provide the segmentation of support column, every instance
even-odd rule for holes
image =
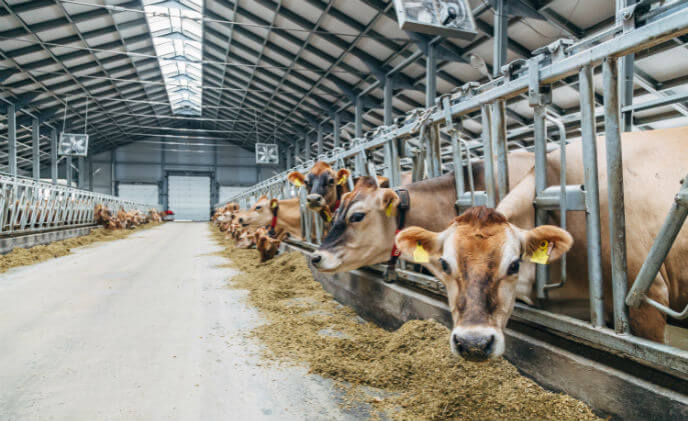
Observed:
[[[16,124],[16,109],[14,104],[8,104],[7,108],[8,130],[8,170],[11,176],[17,176],[17,161]]]
[[[306,133],[304,137],[304,152],[305,160],[307,161],[311,159],[311,144],[308,133]]]
[[[363,110],[362,101],[360,97],[356,97],[355,106],[355,132],[354,134],[355,138],[362,138],[362,122]]]
[[[594,327],[604,327],[603,289],[602,278],[601,249],[600,216],[597,152],[594,100],[593,71],[591,65],[586,65],[580,70],[579,75],[583,158],[586,211],[586,223],[588,266],[589,286],[590,290],[591,322]]]
[[[317,127],[317,153],[318,157],[324,153],[324,145],[323,136],[322,123],[319,123]]]
[[[36,181],[40,180],[40,130],[39,122],[37,118],[32,118],[32,167],[33,177]]]
[[[58,175],[58,154],[57,135],[57,131],[54,127],[51,131],[51,141],[50,139],[51,147],[50,149],[51,153],[50,166],[51,172],[50,170],[51,175],[52,183],[57,185]]]
[[[621,58],[619,62],[620,76],[620,95],[619,99],[621,108],[632,105],[633,101],[634,69],[635,54],[630,54]],[[616,12],[617,10],[616,24],[624,24],[624,34],[635,27],[634,20],[624,21],[619,12],[622,9],[637,3],[637,0],[616,0]],[[633,127],[632,120],[633,111],[627,111],[621,114],[621,122],[620,129],[624,132],[631,131]]]
[[[72,188],[73,176],[73,170],[72,166],[73,164],[73,160],[71,156],[67,156],[66,161],[66,175],[67,185]]]
[[[616,59],[608,57],[603,63],[604,107],[605,117],[605,129],[609,207],[610,239],[612,270],[612,290],[615,332],[620,333],[626,333],[630,332],[628,317],[628,311],[625,304],[625,299],[628,287],[625,218],[622,153],[621,142],[620,111],[618,97],[618,71]]]
[[[501,74],[501,68],[506,62],[507,57],[508,27],[508,10],[507,0],[494,0],[494,7],[495,11],[494,16],[494,25],[493,40],[494,44],[493,53],[493,77],[499,77]]]
[[[436,96],[436,60],[435,47],[433,43],[428,43],[427,51],[426,64],[426,107],[431,107],[434,105]]]
[[[341,124],[339,112],[335,111],[333,117],[333,130],[334,148],[337,148],[341,146]]]
[[[86,183],[86,169],[85,158],[83,157],[78,157],[78,187],[82,189],[85,189]]]
[[[116,149],[112,149],[110,152],[111,156],[110,162],[111,166],[111,195],[116,196],[116,162]]]
[[[161,187],[159,196],[159,201],[162,206],[163,210],[168,210],[168,178],[166,175],[166,144],[163,142],[161,150]]]
[[[387,126],[391,125],[393,120],[393,91],[394,85],[393,81],[391,77],[387,76],[384,82],[384,96],[383,103],[384,111],[383,115],[384,119],[383,124]]]
[[[86,168],[87,166],[88,190],[90,191],[94,191],[93,182],[94,177],[93,172],[93,161],[92,157],[87,158],[87,163]]]

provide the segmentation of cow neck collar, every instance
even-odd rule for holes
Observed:
[[[407,211],[410,209],[410,198],[408,190],[404,189],[395,189],[395,192],[398,196],[400,200],[397,209],[397,227],[395,231],[395,236],[404,228]],[[396,247],[396,243],[394,243],[391,254],[390,259],[388,263],[386,280],[390,280],[389,276],[395,271],[396,264],[402,252]]]
[[[275,229],[277,222],[278,213],[279,209],[279,203],[278,201],[275,207],[271,209],[272,211],[272,219],[270,225],[270,231],[269,235],[274,236],[276,232]]]
[[[332,221],[332,216],[338,209],[341,203],[341,199],[343,187],[342,185],[336,185],[336,200],[334,204],[331,208],[327,206],[322,207],[321,211],[319,213],[322,219],[329,223]]]

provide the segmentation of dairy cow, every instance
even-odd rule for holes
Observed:
[[[554,261],[573,243],[567,255],[568,281],[563,288],[551,291],[550,298],[588,297],[588,283],[585,212],[570,212],[567,217],[568,233],[553,227],[533,227],[534,174],[532,170],[500,203],[495,211],[481,211],[479,217],[453,221],[449,228],[437,230],[409,228],[398,234],[397,243],[404,254],[413,253],[418,241],[433,240],[427,246],[430,257],[426,265],[446,283],[455,326],[452,335],[452,346],[460,353],[468,353],[473,358],[488,358],[499,355],[504,348],[500,343],[504,324],[510,315],[516,295],[511,285],[517,280],[516,285],[532,290],[535,269],[528,256],[534,246],[545,247],[549,261]],[[627,258],[629,283],[635,279],[665,219],[679,186],[678,182],[686,175],[688,158],[688,127],[623,134],[625,216],[627,233]],[[688,260],[688,228],[683,227],[648,293],[650,298],[680,312],[688,303],[688,272],[684,263]],[[597,140],[601,214],[602,269],[607,320],[611,322],[611,268],[607,176],[604,137]],[[658,342],[664,342],[666,317],[648,303],[629,310],[631,330],[634,334]],[[567,146],[567,183],[572,184],[584,183],[582,145],[578,142]],[[557,185],[560,166],[559,153],[547,155],[547,183]],[[473,240],[460,238],[469,228]],[[445,261],[448,271],[444,271],[439,256]],[[517,257],[523,257],[517,265]],[[473,311],[478,306],[483,310]]]

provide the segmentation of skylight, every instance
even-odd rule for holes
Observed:
[[[200,22],[203,0],[146,0],[144,7],[146,14],[160,68],[164,79],[173,114],[201,115],[202,93],[202,48],[203,30]]]

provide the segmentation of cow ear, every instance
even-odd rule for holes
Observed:
[[[395,216],[397,208],[400,202],[399,196],[392,190],[387,188],[381,190],[381,210],[385,211],[388,217]]]
[[[401,231],[396,235],[395,242],[398,249],[406,256],[419,263],[430,263],[430,258],[437,259],[441,257],[443,245],[439,233],[427,230],[416,226],[412,226]]]
[[[377,176],[377,182],[379,187],[382,188],[389,188],[390,186],[389,179],[386,177],[381,176]]]
[[[305,185],[305,176],[301,173],[297,171],[295,171],[288,174],[287,178],[294,186],[299,187]]]
[[[526,232],[523,242],[523,249],[526,258],[537,263],[548,263],[558,259],[572,247],[573,243],[573,239],[570,233],[558,227],[550,225],[542,225]]]
[[[336,184],[339,185],[344,185],[347,181],[350,176],[351,176],[351,172],[347,169],[341,169],[337,171],[336,176]]]

